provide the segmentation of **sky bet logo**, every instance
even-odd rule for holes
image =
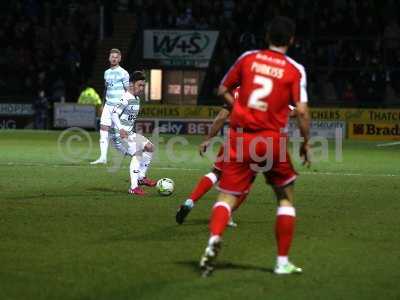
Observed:
[[[208,47],[210,40],[208,35],[197,32],[188,32],[188,33],[173,35],[153,36],[153,40],[154,50],[155,54],[160,53],[165,56],[172,58],[183,58],[198,54]]]

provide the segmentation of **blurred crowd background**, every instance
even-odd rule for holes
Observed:
[[[297,24],[296,42],[288,54],[305,66],[308,73],[309,93],[313,106],[335,104],[356,107],[383,107],[395,103],[400,94],[400,3],[394,0],[335,0],[329,1],[293,0],[255,1],[235,0],[131,0],[109,1],[89,0],[85,1],[63,0],[46,1],[34,0],[13,0],[2,4],[0,35],[0,98],[12,95],[36,95],[43,90],[49,99],[77,99],[80,91],[90,77],[93,67],[95,49],[99,34],[99,4],[105,5],[106,34],[112,34],[112,11],[127,11],[133,13],[138,20],[139,28],[166,28],[220,30],[220,36],[214,56],[207,71],[200,98],[209,99],[201,103],[214,104],[216,87],[229,67],[243,51],[265,47],[265,32],[271,19],[277,15],[287,15],[295,19]]]
[[[0,77],[0,90],[2,95],[37,96],[42,90],[51,98],[77,99],[82,83],[86,81],[91,74],[98,32],[98,5],[96,1],[62,1],[14,0],[3,3],[2,6],[6,8],[0,16],[0,67],[2,71]]]

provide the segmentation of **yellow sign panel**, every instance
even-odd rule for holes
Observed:
[[[209,119],[213,119],[217,115],[221,108],[222,107],[216,106],[196,106],[184,105],[180,106],[176,105],[143,105],[141,108],[140,115],[141,117],[152,118],[192,118]]]
[[[312,119],[321,120],[335,120],[365,122],[390,122],[388,123],[400,122],[400,109],[346,109],[324,108],[310,108]]]
[[[374,122],[366,123],[355,123],[351,122],[353,123],[349,123],[348,130],[348,137],[352,139],[373,140],[400,140],[400,122],[396,123],[397,124],[391,123],[378,123]]]
[[[396,123],[400,122],[400,109],[351,109],[329,108],[312,108],[310,109],[312,120],[340,121],[369,122],[375,122]],[[179,105],[162,105],[146,104],[141,107],[140,116],[146,118],[188,118],[213,119],[218,113],[221,108],[218,106],[201,106]]]

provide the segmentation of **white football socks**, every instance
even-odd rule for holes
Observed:
[[[284,265],[288,264],[289,260],[288,262],[288,256],[278,256],[277,259],[277,265]]]
[[[152,152],[143,152],[142,155],[140,162],[139,171],[139,179],[142,179],[146,177],[146,173],[149,166],[151,162],[152,158]]]
[[[131,185],[131,189],[136,189],[134,188],[138,187],[139,169],[140,164],[136,156],[132,156],[130,164],[130,171]]]
[[[100,147],[100,160],[108,161],[107,160],[107,154],[109,142],[109,132],[105,130],[100,130],[100,141],[99,139]]]

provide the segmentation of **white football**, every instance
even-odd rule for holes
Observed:
[[[168,178],[162,178],[157,181],[156,187],[160,195],[167,196],[172,194],[174,190],[174,182],[172,179]]]

